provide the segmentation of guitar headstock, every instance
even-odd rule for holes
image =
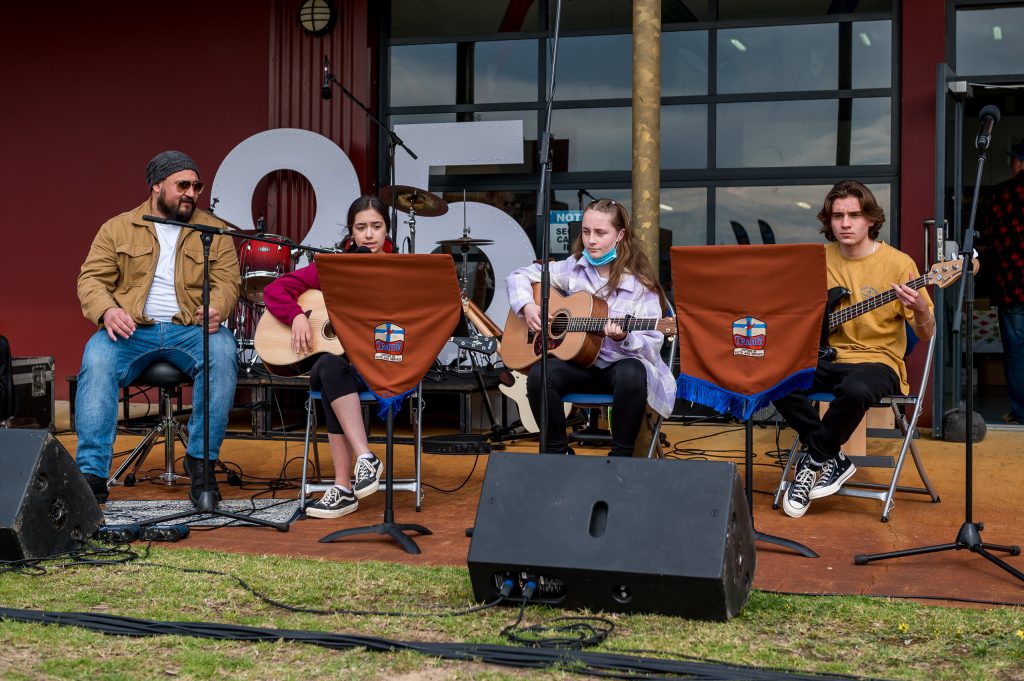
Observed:
[[[941,288],[945,288],[961,277],[964,267],[965,256],[961,255],[954,258],[934,264],[925,275],[927,284],[933,284]],[[972,261],[972,273],[976,275],[980,267],[979,259],[975,257]]]
[[[673,336],[678,333],[678,329],[676,319],[675,317],[665,317],[660,319],[659,319],[655,327],[657,331],[661,332],[667,336]]]

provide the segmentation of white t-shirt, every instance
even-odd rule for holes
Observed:
[[[181,227],[159,223],[154,223],[159,243],[160,252],[153,279],[144,308],[144,315],[159,322],[171,322],[173,317],[180,312],[174,285],[174,273],[176,246]]]

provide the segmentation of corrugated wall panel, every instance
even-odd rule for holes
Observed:
[[[333,74],[350,92],[372,110],[376,110],[377,94],[374,86],[376,38],[376,26],[371,27],[367,0],[334,0],[339,17],[332,31],[324,36],[310,36],[301,29],[297,16],[304,0],[275,0],[269,35],[270,44],[268,128],[299,128],[317,132],[337,143],[352,160],[364,191],[374,191],[377,126],[335,84],[332,99],[324,101],[321,96],[323,56],[329,57]],[[254,200],[254,220],[261,209],[267,214],[268,230],[300,242],[315,218],[316,203],[311,186],[302,176],[290,171],[278,171],[267,178],[257,190]],[[337,222],[344,222],[344,216],[336,216]]]

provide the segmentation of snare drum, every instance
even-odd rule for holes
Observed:
[[[242,296],[251,302],[257,304],[263,304],[263,289],[271,282],[285,272],[290,271],[292,264],[290,248],[283,244],[246,240],[240,244],[239,261],[242,283]],[[284,238],[269,234],[265,237],[282,239]]]

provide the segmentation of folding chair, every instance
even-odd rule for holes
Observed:
[[[569,393],[562,396],[562,401],[590,412],[585,429],[576,429],[569,434],[569,441],[611,443],[611,435],[597,432],[598,415],[603,412],[607,415],[608,408],[612,405],[612,395],[608,393]],[[661,441],[661,429],[664,419],[660,414],[653,413],[648,409],[645,414],[645,421],[652,437],[646,453],[646,458],[664,458],[664,451]],[[676,334],[671,334],[668,346],[668,355],[665,360],[670,369],[674,371],[677,362],[678,338]],[[675,316],[670,308],[665,315]]]
[[[916,426],[923,409],[922,398],[929,380],[937,334],[933,334],[928,343],[928,350],[919,389],[917,394],[885,396],[877,403],[876,407],[890,407],[898,430],[891,431],[903,439],[899,453],[894,462],[892,456],[850,456],[851,460],[860,468],[892,468],[893,472],[889,484],[858,481],[851,479],[836,494],[856,497],[878,499],[884,503],[880,521],[887,522],[894,505],[894,493],[899,492],[928,495],[933,503],[938,503],[940,499],[925,471],[914,439],[917,434]],[[795,437],[789,453],[786,464],[774,496],[773,509],[778,509],[789,486],[793,468],[801,455],[799,438]],[[899,479],[909,451],[912,457],[923,487],[899,485]],[[832,393],[815,393],[808,396],[811,401],[821,403],[831,402],[834,397]],[[872,429],[868,429],[868,437],[879,437]],[[908,406],[912,412],[908,421],[905,410]],[[886,432],[880,436],[892,437]]]
[[[317,424],[315,402],[323,399],[320,391],[310,390],[306,404],[307,411],[306,428],[299,502],[300,510],[306,508],[308,494],[314,492],[324,492],[334,485],[334,480],[324,480],[321,475],[316,432]],[[415,511],[420,512],[422,503],[421,466],[422,440],[421,417],[422,402],[421,390],[417,389],[408,399],[415,400],[413,409],[414,429],[414,479],[394,479],[392,489],[396,491],[409,491],[415,493]],[[377,400],[371,391],[360,391],[359,400],[364,409],[367,434],[369,434],[369,423],[365,415],[368,407],[376,407]],[[313,453],[316,483],[310,482],[308,474],[309,458],[311,449]],[[386,485],[386,480],[381,478],[381,485]],[[328,404],[323,408],[331,408]]]

